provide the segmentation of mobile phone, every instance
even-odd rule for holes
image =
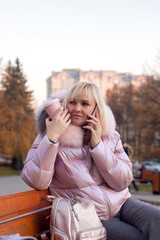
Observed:
[[[97,102],[95,106],[95,107],[91,115],[95,116],[95,113],[97,109]]]
[[[96,104],[94,109],[91,115],[95,116],[95,115],[97,108],[97,104]],[[86,124],[89,125],[92,127],[93,127],[93,124],[91,123]]]

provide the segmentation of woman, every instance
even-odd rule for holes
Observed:
[[[60,107],[53,119],[50,119],[44,109],[39,115],[39,134],[33,144],[28,154],[22,173],[23,180],[31,187],[41,190],[49,187],[51,194],[68,198],[78,196],[90,199],[94,202],[98,216],[107,230],[107,240],[116,239],[120,240],[127,239],[150,239],[155,240],[160,238],[160,232],[158,224],[155,218],[160,219],[160,211],[150,205],[131,198],[128,187],[132,181],[132,164],[124,150],[119,135],[115,130],[115,122],[113,114],[109,107],[105,105],[102,95],[97,87],[92,83],[81,82],[72,87],[63,102],[63,107]]]

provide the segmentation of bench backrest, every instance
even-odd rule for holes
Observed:
[[[49,229],[49,218],[45,218],[50,215],[51,207],[51,203],[47,201],[46,197],[49,193],[49,191],[47,190],[40,191],[34,190],[30,190],[32,191],[23,192],[15,194],[8,195],[0,197],[0,236],[5,235],[9,235],[13,234],[18,233],[22,236],[36,236],[36,237],[42,232]]]
[[[153,177],[153,173],[155,173],[151,170],[145,169],[142,169],[141,175],[141,179],[144,180],[148,181],[152,181]]]

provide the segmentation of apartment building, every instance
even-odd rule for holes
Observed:
[[[70,89],[75,83],[83,81],[95,83],[101,90],[104,96],[105,96],[106,92],[108,89],[112,89],[115,84],[119,86],[119,87],[123,87],[131,83],[131,82],[136,86],[138,87],[141,83],[145,81],[145,77],[143,76],[135,76],[129,73],[118,73],[115,71],[96,71],[92,70],[88,71],[83,71],[79,69],[64,69],[60,72],[57,72],[53,71],[51,75],[47,80],[47,97],[59,91],[64,88]]]

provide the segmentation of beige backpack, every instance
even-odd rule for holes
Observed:
[[[101,221],[100,221],[96,212],[94,204],[90,200],[78,197],[67,199],[60,197],[49,196],[47,196],[48,200],[53,201],[52,206],[51,214],[50,225],[51,240],[106,240],[106,229],[102,225]]]

